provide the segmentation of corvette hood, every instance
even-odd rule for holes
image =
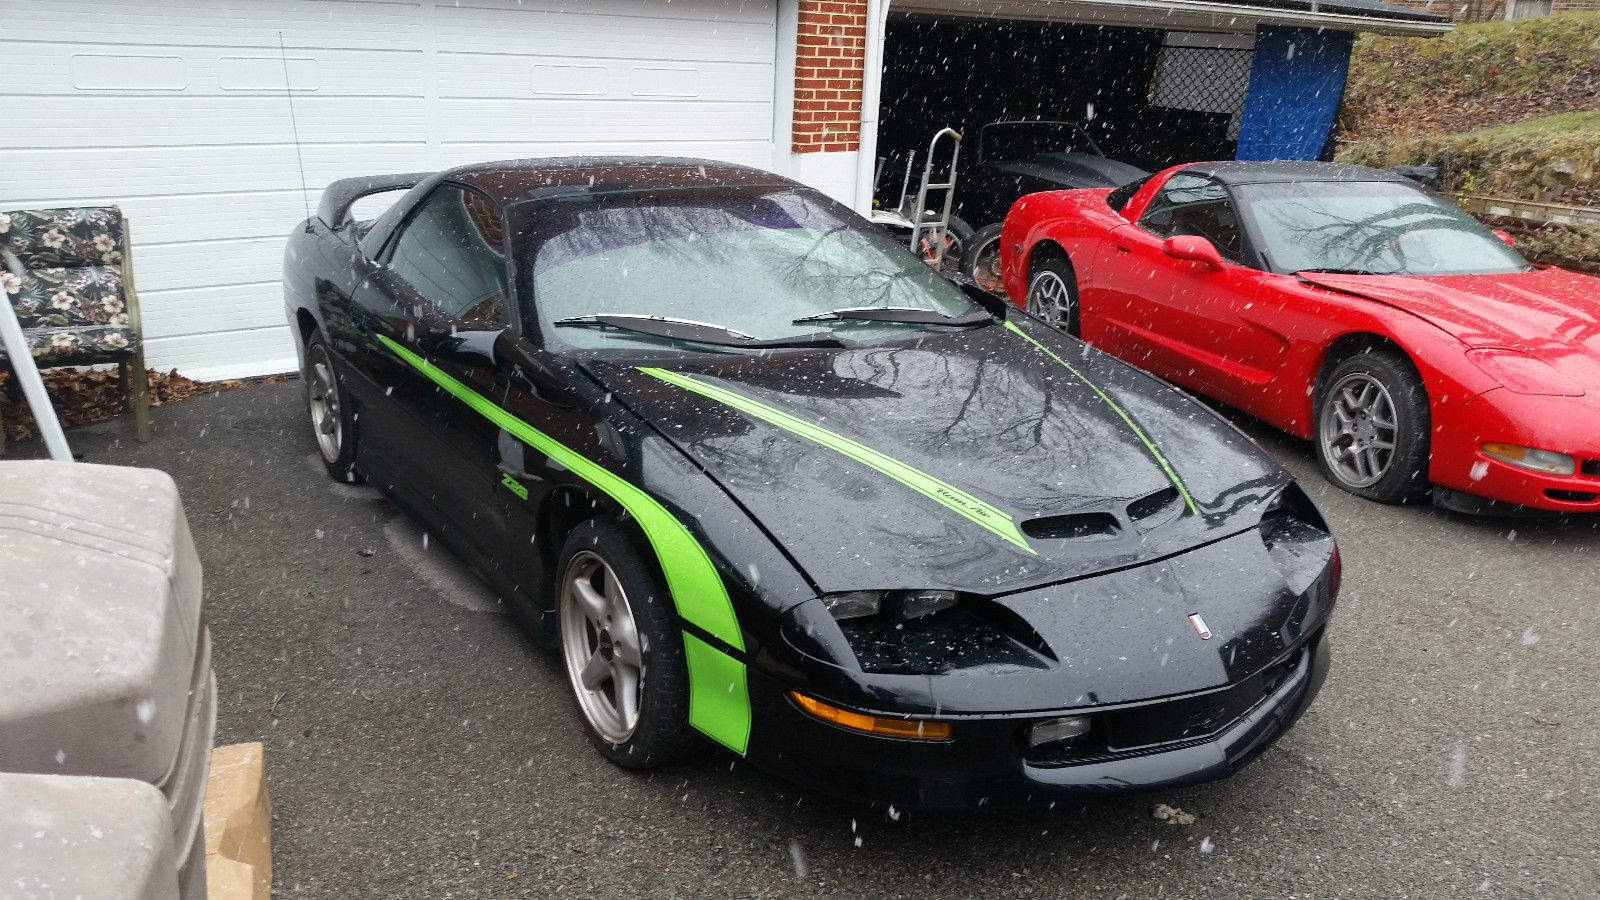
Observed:
[[[1403,310],[1431,322],[1469,347],[1515,349],[1543,359],[1561,368],[1576,367],[1569,373],[1589,385],[1600,383],[1600,279],[1552,268],[1521,273],[1444,276],[1374,276],[1303,273],[1299,276],[1316,286],[1371,299]]]
[[[1288,478],[1234,429],[1183,395],[1105,355],[1029,323],[934,334],[888,346],[677,358],[647,365],[595,360],[585,366],[620,401],[661,432],[727,490],[824,592],[861,589],[940,588],[996,595],[1161,558],[1255,525],[1263,505]]]

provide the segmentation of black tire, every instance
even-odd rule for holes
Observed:
[[[615,521],[591,518],[572,531],[562,549],[556,585],[561,658],[586,733],[597,750],[615,764],[630,769],[649,769],[682,759],[702,745],[689,725],[689,683],[684,650],[672,600],[656,569],[640,549],[636,540]],[[603,683],[592,690],[583,687],[580,661],[604,653],[611,668],[610,702],[613,712],[619,705],[617,665],[623,661],[624,638],[599,637],[591,620],[575,624],[568,616],[582,615],[576,600],[569,601],[569,583],[575,577],[587,577],[592,588],[596,578],[614,577],[621,590],[621,600],[631,615],[637,639],[637,718],[626,734],[615,734],[617,721],[595,712],[594,699],[608,700]],[[583,574],[596,558],[608,571]],[[607,625],[615,628],[615,622],[608,615]]]
[[[1081,324],[1075,273],[1067,259],[1053,255],[1035,265],[1030,273],[1025,308],[1029,313],[1075,337],[1081,334]]]
[[[319,454],[330,476],[340,482],[360,483],[363,479],[356,467],[357,445],[354,410],[321,331],[314,329],[307,339],[302,372],[303,392]]]
[[[952,214],[947,231],[945,254],[940,267],[941,271],[958,271],[966,249],[970,246],[975,232],[967,222]],[[934,250],[930,235],[926,233],[920,239],[922,246],[913,249],[923,260],[931,262]]]
[[[961,261],[960,271],[981,288],[998,296],[1005,295],[1000,273],[1000,242],[1002,223],[995,223],[978,230],[969,243]]]
[[[1412,503],[1427,497],[1429,490],[1428,470],[1431,421],[1426,390],[1414,366],[1403,354],[1393,350],[1370,350],[1355,354],[1329,369],[1319,379],[1314,392],[1313,444],[1318,467],[1331,483],[1355,495],[1386,504]]]

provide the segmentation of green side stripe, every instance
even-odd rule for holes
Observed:
[[[876,470],[952,510],[1031,554],[1036,552],[1028,544],[1011,517],[999,509],[924,472],[843,436],[742,395],[682,374],[654,367],[640,367],[640,371],[796,434]]]
[[[1182,481],[1152,441],[1124,410],[1086,376],[1047,347],[1025,332],[1013,322],[1007,320],[1005,327],[1023,338],[1064,367],[1099,396],[1125,423],[1144,445],[1182,496],[1191,513],[1198,512],[1194,501]]]
[[[679,616],[740,652],[745,649],[727,590],[704,548],[678,519],[649,494],[512,415],[493,402],[384,335],[377,338],[403,360],[496,425],[610,496],[639,523],[657,556]],[[685,633],[685,644],[697,643],[697,664],[690,668],[690,725],[742,755],[747,747],[751,721],[743,664],[712,646]]]

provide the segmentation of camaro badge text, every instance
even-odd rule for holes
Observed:
[[[1201,639],[1209,640],[1213,634],[1200,614],[1192,614],[1187,617]]]

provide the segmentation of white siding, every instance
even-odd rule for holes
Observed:
[[[284,238],[331,179],[356,175],[427,170],[486,159],[590,153],[654,153],[708,157],[772,168],[789,157],[774,151],[775,0],[307,0],[6,0],[0,23],[0,104],[8,124],[0,133],[0,209],[115,203],[130,217],[150,365],[206,378],[258,374],[292,369],[294,355],[279,286]]]

